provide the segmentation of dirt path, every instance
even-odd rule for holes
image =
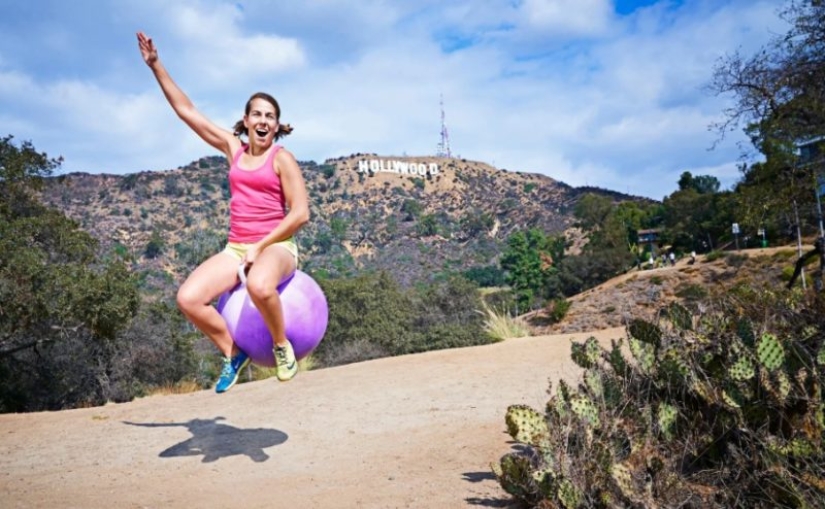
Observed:
[[[64,508],[202,508],[231,506],[249,508],[421,508],[508,507],[508,498],[491,475],[489,465],[510,449],[503,418],[508,404],[522,403],[544,408],[548,380],[576,377],[577,369],[569,360],[570,338],[581,339],[594,335],[604,341],[625,335],[620,327],[601,332],[513,339],[499,344],[385,359],[305,373],[285,385],[272,380],[239,385],[223,396],[207,391],[184,395],[145,398],[131,403],[51,413],[0,415],[0,505],[5,508],[59,507]]]

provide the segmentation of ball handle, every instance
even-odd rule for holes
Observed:
[[[245,263],[241,263],[238,268],[238,274],[241,284],[241,285],[245,286],[246,284],[247,279],[246,270],[246,265]]]

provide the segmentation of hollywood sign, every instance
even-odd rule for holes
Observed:
[[[358,163],[358,173],[377,173],[382,172],[422,176],[433,175],[437,175],[440,171],[438,164],[432,163],[427,164],[394,160],[371,159],[373,160],[360,160]]]

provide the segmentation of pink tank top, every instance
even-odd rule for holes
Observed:
[[[279,176],[275,172],[273,164],[274,157],[282,147],[276,144],[271,149],[266,161],[258,168],[249,170],[240,168],[239,161],[247,146],[242,146],[235,155],[229,171],[230,198],[230,228],[228,238],[229,242],[252,243],[259,241],[273,230],[285,217],[285,200]]]

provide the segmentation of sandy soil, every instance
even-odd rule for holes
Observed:
[[[149,397],[126,404],[49,413],[0,415],[0,506],[7,508],[201,508],[235,506],[249,508],[424,508],[509,507],[509,499],[494,479],[488,466],[511,448],[503,418],[509,404],[524,403],[543,409],[549,380],[574,379],[579,372],[569,359],[570,341],[594,335],[605,342],[625,335],[622,327],[598,332],[522,338],[491,345],[384,359],[306,373],[285,384],[272,380],[242,384],[220,396],[209,390],[185,395]]]

